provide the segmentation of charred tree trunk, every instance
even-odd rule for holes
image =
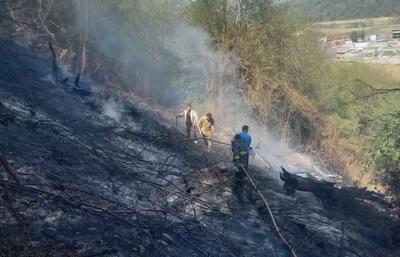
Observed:
[[[49,42],[48,45],[51,52],[52,58],[52,70],[54,79],[58,85],[59,81],[60,83],[61,77],[61,76],[57,60],[57,55],[53,46],[51,42]]]

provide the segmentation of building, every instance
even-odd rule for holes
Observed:
[[[393,39],[400,39],[400,29],[396,29],[398,30],[394,30],[393,29],[392,34]]]
[[[378,35],[376,34],[372,34],[374,35],[370,35],[369,38],[370,41],[377,41],[378,37]]]

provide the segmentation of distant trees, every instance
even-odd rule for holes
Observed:
[[[304,14],[310,17],[315,21],[345,20],[348,19],[377,17],[388,16],[400,16],[400,2],[397,0],[349,0],[345,1],[341,0],[299,0],[297,1],[291,1],[290,5],[294,13],[302,12]]]
[[[355,32],[352,32],[350,37],[353,43],[354,42],[358,42],[359,41],[359,37],[357,32],[353,31]]]
[[[356,43],[357,42],[366,40],[365,39],[365,31],[353,31],[350,36],[351,40]]]

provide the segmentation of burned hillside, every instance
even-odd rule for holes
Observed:
[[[230,163],[229,149],[216,145],[216,149],[210,154],[201,144],[196,145],[186,139],[142,102],[132,102],[117,95],[108,87],[94,81],[81,80],[78,86],[71,75],[60,69],[61,80],[54,76],[54,65],[51,60],[40,58],[27,49],[7,40],[0,45],[0,115],[1,191],[0,212],[0,256],[183,256],[288,256],[289,250],[279,239],[264,204],[248,182],[245,187],[246,194],[242,202],[233,192],[234,175],[235,169]],[[326,201],[325,197],[314,193],[297,191],[289,195],[276,178],[277,172],[252,166],[250,170],[261,192],[266,196],[279,226],[299,256],[324,257],[353,257],[398,256],[400,245],[398,217],[395,210],[378,195],[354,188],[333,189],[333,201]]]

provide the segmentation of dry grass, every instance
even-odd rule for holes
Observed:
[[[400,65],[380,64],[370,63],[366,63],[348,62],[346,63],[336,63],[335,66],[338,71],[337,75],[343,78],[347,78],[347,80],[352,81],[359,79],[367,82],[373,85],[377,88],[391,88],[400,86]]]
[[[400,85],[400,65],[378,64],[364,64],[366,68],[366,72],[367,70],[376,71],[372,74],[365,75],[368,77],[371,77],[371,80],[377,81],[376,86],[376,87],[380,88],[384,88],[399,87]],[[382,84],[378,83],[378,81],[382,81]]]
[[[373,64],[369,64],[382,73],[379,74],[384,74],[384,75],[389,77],[393,80],[400,84],[400,65],[391,65]]]

